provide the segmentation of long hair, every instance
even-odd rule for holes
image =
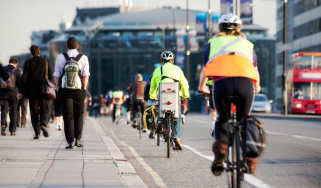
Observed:
[[[224,36],[234,36],[241,37],[246,39],[247,38],[245,34],[239,30],[223,30],[225,31],[220,31],[219,33],[215,35],[215,37]]]

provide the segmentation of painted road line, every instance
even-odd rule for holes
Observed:
[[[300,135],[295,135],[280,133],[270,131],[266,131],[266,133],[273,135],[282,136],[290,137],[298,139],[308,140],[321,142],[321,139],[320,138],[308,137]]]
[[[266,134],[267,133],[271,135],[280,136],[293,137],[291,138],[301,139],[315,141],[321,142],[321,138],[317,138],[304,136],[300,135],[294,135],[283,133],[278,132],[274,132],[266,130]],[[207,124],[210,122],[206,121],[199,120],[193,119],[190,120],[201,123],[205,123]]]
[[[128,161],[120,150],[111,138],[105,135],[105,132],[99,123],[91,118],[92,124],[96,130],[97,133],[101,138],[103,142],[110,152],[116,166],[118,168],[119,174],[127,186],[129,188],[134,188],[138,187],[143,188],[147,188],[147,186],[139,176],[138,176],[136,171],[132,165]]]
[[[244,179],[245,181],[254,186],[260,188],[269,188],[271,187],[259,179],[254,176],[249,174],[245,174]],[[184,148],[185,148],[198,155],[203,158],[208,159],[206,160],[212,161],[214,160],[214,156],[209,156],[205,155],[198,151],[194,148],[188,145],[184,145],[183,143]]]

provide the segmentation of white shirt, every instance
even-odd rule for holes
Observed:
[[[63,54],[62,53],[58,55],[56,59],[55,66],[54,76],[56,77],[60,77],[63,72],[63,69],[65,65],[66,61],[66,60]],[[90,75],[89,68],[89,63],[88,58],[86,55],[82,55],[82,56],[78,62],[78,65],[81,72],[80,74],[83,76],[88,76]],[[68,56],[71,57],[76,57],[79,53],[77,49],[69,49],[67,52]]]

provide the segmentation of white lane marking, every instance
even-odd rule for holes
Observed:
[[[135,158],[143,167],[152,177],[156,185],[161,188],[166,188],[167,186],[159,175],[151,168],[137,152],[134,148],[130,146],[126,143],[123,141],[119,140],[114,131],[111,131],[111,134],[114,139],[122,145],[128,148],[134,156]]]
[[[120,174],[120,176],[128,188],[140,187],[141,188],[147,188],[147,186],[143,181],[129,161],[128,161],[120,150],[111,138],[105,135],[105,132],[102,127],[100,123],[99,123],[95,120],[91,118],[89,119],[94,123],[92,123],[97,133],[101,138],[103,142],[108,149],[117,167]]]
[[[245,174],[244,179],[245,181],[254,186],[260,188],[270,188],[270,186],[254,176],[249,174]],[[201,157],[202,157],[210,161],[212,161],[214,160],[214,156],[208,156],[203,154],[190,146],[186,145],[183,144],[184,148],[185,148],[200,156]]]
[[[320,138],[308,137],[300,135],[295,135],[280,133],[270,131],[266,131],[267,133],[272,135],[283,136],[295,138],[300,139],[315,141],[321,142],[321,139]]]
[[[160,176],[145,162],[143,158],[139,156],[139,155],[134,148],[124,143],[130,150],[135,157],[136,159],[145,169],[152,177],[155,183],[158,187],[164,188],[168,187],[166,185]]]
[[[294,135],[283,133],[277,132],[267,131],[266,129],[266,133],[277,136],[283,136],[295,138],[300,139],[315,141],[321,142],[321,138],[317,138],[304,136],[300,135]],[[208,121],[204,121],[195,119],[190,119],[193,121],[201,123],[205,123],[208,124]]]

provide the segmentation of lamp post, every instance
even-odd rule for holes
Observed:
[[[189,33],[190,28],[189,23],[189,0],[186,0],[186,67],[185,65],[186,69],[186,76],[188,81],[190,81],[190,50]]]
[[[212,28],[211,27],[211,21],[212,23],[211,16],[211,0],[208,0],[208,10],[207,25],[207,31],[206,38],[208,43],[209,38],[210,40]]]
[[[282,51],[283,59],[283,73],[282,77],[283,85],[283,101],[284,109],[283,107],[284,113],[284,115],[288,115],[288,101],[286,81],[286,68],[287,60],[286,53],[287,55],[286,44],[286,40],[287,34],[286,36],[287,29],[286,24],[286,14],[287,8],[286,10],[287,0],[284,0],[283,3],[283,41],[282,39],[283,45],[283,53]]]

